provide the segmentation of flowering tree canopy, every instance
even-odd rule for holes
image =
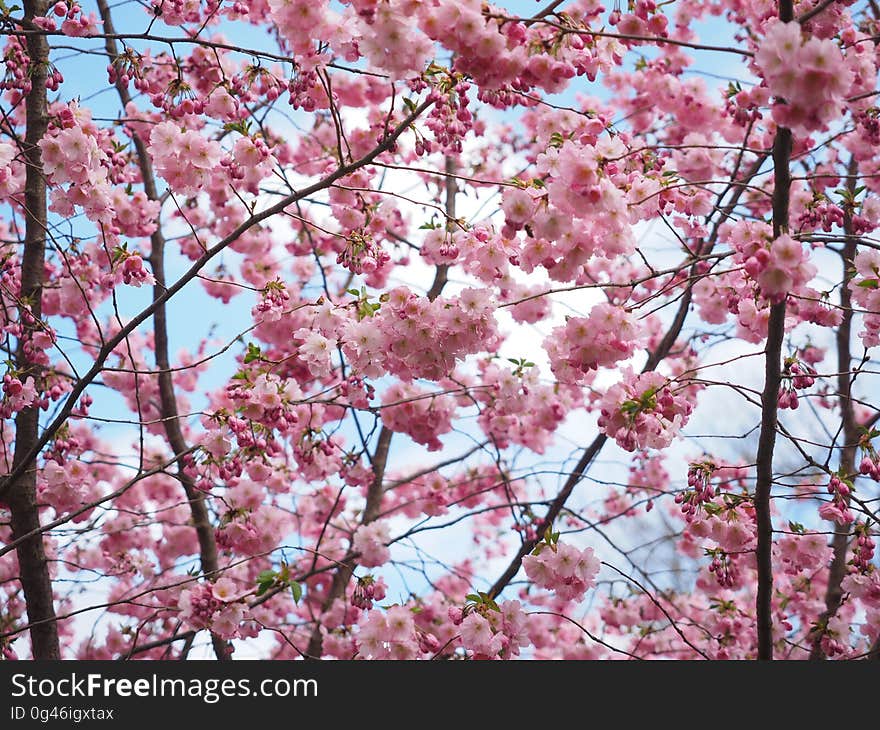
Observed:
[[[877,108],[880,10],[874,0],[637,0],[605,6],[598,0],[251,0],[152,0],[145,2],[0,1],[4,67],[0,108],[0,337],[4,362],[0,410],[0,648],[6,658],[567,658],[855,658],[880,655],[880,571],[875,563],[880,447],[880,112]]]

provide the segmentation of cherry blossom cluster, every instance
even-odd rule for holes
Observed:
[[[464,136],[473,128],[473,117],[468,108],[470,83],[459,79],[454,79],[454,88],[448,91],[438,88],[433,89],[430,97],[434,102],[425,123],[426,127],[431,130],[438,149],[447,153],[454,154],[462,152]],[[421,146],[423,152],[434,151],[434,146],[429,140],[421,139],[416,144]]]
[[[538,369],[526,361],[514,362],[515,368],[503,367],[494,362],[483,361],[480,366],[482,383],[487,386],[475,392],[476,400],[483,404],[477,420],[485,433],[490,436],[500,448],[507,448],[511,443],[523,445],[537,453],[542,453],[552,439],[552,434],[579,400],[578,394],[573,388],[555,387],[541,382]]]
[[[680,505],[686,520],[692,521],[703,505],[712,502],[716,494],[712,480],[717,468],[714,462],[710,460],[699,462],[694,462],[688,465],[687,480],[689,490],[676,495],[675,502]]]
[[[408,660],[417,658],[421,653],[412,611],[405,606],[395,605],[384,611],[373,610],[365,613],[363,622],[359,626],[356,638],[358,656],[365,659],[385,659]]]
[[[853,75],[838,45],[831,39],[805,36],[798,22],[771,22],[759,44],[755,54],[755,63],[771,92],[782,102],[774,106],[774,118],[782,125],[807,131],[822,129],[839,116],[840,108],[853,80]]]
[[[372,609],[373,605],[373,601],[377,600],[381,601],[385,598],[387,587],[382,579],[376,580],[371,574],[358,578],[353,592],[351,598],[352,605],[366,611]]]
[[[642,327],[634,315],[611,303],[600,303],[593,308],[587,317],[570,317],[564,326],[553,330],[545,346],[551,359],[551,366],[558,379],[563,382],[577,382],[583,378],[583,374],[601,367],[611,367],[632,355],[640,341]]]
[[[592,548],[588,547],[581,550],[568,543],[547,545],[541,543],[536,553],[523,557],[523,567],[529,579],[539,586],[555,592],[561,598],[569,600],[578,600],[591,588],[595,585],[600,566]]]
[[[460,633],[461,643],[471,658],[478,659],[512,658],[519,655],[521,647],[528,646],[531,642],[527,632],[528,618],[522,609],[520,602],[515,600],[504,601],[500,605],[475,593],[471,598],[483,598],[483,600],[467,604],[464,611],[457,608],[450,608],[450,617]]]
[[[24,181],[24,168],[16,159],[18,156],[15,147],[4,143],[0,143],[0,199],[7,198],[13,194],[18,193],[23,189]]]
[[[870,440],[878,435],[876,431],[872,430],[866,433],[862,438],[860,442],[860,447],[862,451],[862,457],[859,463],[858,470],[860,474],[871,477],[874,481],[880,482],[880,457]]]
[[[819,533],[806,533],[804,534],[786,535],[777,542],[775,548],[776,558],[781,562],[786,573],[794,576],[820,569],[830,561],[832,552],[824,536]]]
[[[358,528],[352,541],[352,548],[360,553],[359,563],[365,567],[376,567],[385,564],[390,559],[390,551],[386,545],[390,536],[388,523],[380,520]]]
[[[149,149],[157,171],[173,189],[184,195],[193,195],[206,186],[225,155],[219,144],[193,129],[183,129],[175,122],[167,121],[154,126],[150,134]]]
[[[356,274],[371,273],[383,268],[390,260],[390,255],[374,242],[371,235],[360,232],[355,232],[349,238],[346,246],[337,258],[337,263]]]
[[[35,382],[33,377],[19,378],[7,372],[3,377],[2,386],[3,399],[0,403],[0,412],[3,418],[9,418],[15,414],[32,405],[37,401],[38,395]]]
[[[248,616],[247,606],[240,600],[242,595],[230,578],[221,578],[214,584],[202,583],[181,592],[179,601],[180,617],[183,622],[192,629],[209,629],[215,634],[224,639],[240,638],[251,633],[241,625]]]
[[[772,241],[752,240],[738,247],[738,254],[744,261],[744,268],[749,277],[755,280],[762,294],[772,302],[779,302],[792,292],[800,289],[812,279],[816,272],[815,266],[811,264],[803,244],[795,240],[785,233]]]
[[[689,527],[693,534],[707,536],[726,552],[731,553],[737,553],[752,549],[756,541],[755,531],[754,514],[745,503],[731,506],[725,506],[720,510],[713,510],[714,514],[707,514],[703,519],[694,521]]]
[[[491,295],[485,290],[467,288],[455,297],[440,297],[432,301],[417,295],[406,287],[397,287],[387,293],[387,300],[375,316],[357,321],[350,321],[342,334],[343,350],[355,371],[371,378],[386,371],[404,378],[420,377],[435,380],[442,379],[451,373],[457,360],[468,354],[491,348],[497,337]],[[433,346],[438,342],[444,342],[442,350]]]
[[[59,0],[49,10],[47,15],[34,18],[34,23],[44,30],[51,32],[58,30],[57,19],[62,19],[60,29],[65,35],[77,37],[96,35],[102,22],[98,20],[96,15],[93,11],[87,15],[82,11],[82,7],[76,2],[66,2]]]
[[[816,371],[811,365],[796,358],[786,358],[783,371],[784,381],[778,396],[778,408],[783,409],[798,409],[799,403],[797,391],[812,387],[815,383]]]
[[[867,523],[862,523],[857,525],[854,531],[856,536],[851,563],[854,571],[862,573],[867,573],[876,570],[872,563],[876,546],[876,544],[870,533]]]
[[[833,521],[839,525],[849,525],[856,519],[849,506],[849,499],[852,492],[852,485],[848,478],[833,473],[827,486],[827,490],[832,499],[823,503],[819,510],[819,515],[824,519]]]
[[[426,445],[429,451],[436,451],[443,448],[438,436],[452,431],[452,422],[456,409],[455,401],[451,397],[444,395],[433,395],[412,384],[399,383],[394,385],[383,395],[382,423],[393,431],[408,434],[415,442]]]
[[[231,553],[260,554],[269,552],[276,548],[282,541],[286,530],[290,527],[289,520],[282,511],[269,505],[240,502],[241,494],[247,490],[248,482],[240,482],[234,489],[227,491],[227,499],[235,506],[224,514],[220,525],[215,532],[215,539],[218,547]],[[254,486],[250,485],[252,495]]]
[[[693,404],[685,393],[676,389],[676,384],[657,372],[648,372],[637,374],[628,369],[624,374],[623,380],[610,387],[602,398],[600,404],[599,427],[622,448],[628,451],[647,448],[662,449],[668,446],[687,422],[693,409]]]
[[[93,480],[93,475],[85,464],[76,460],[71,460],[59,465],[56,461],[48,461],[42,471],[38,492],[55,511],[59,515],[77,510],[86,504],[98,500],[100,496],[100,490]],[[76,522],[80,522],[88,517],[90,510],[72,519]]]
[[[24,38],[17,36],[10,36],[3,53],[4,69],[4,75],[0,87],[8,92],[12,102],[20,102],[25,94],[29,93],[32,88],[30,77],[30,62],[28,57]],[[51,77],[51,85],[56,88],[64,81],[63,76],[57,70],[53,70]]]
[[[42,138],[40,144],[44,169],[54,187],[51,193],[51,209],[63,215],[74,215],[75,206],[81,207],[92,221],[112,219],[113,209],[110,184],[112,159],[103,147],[108,137],[93,125],[87,115],[81,115],[79,125],[75,119],[70,119],[69,125],[54,129],[54,133]],[[65,190],[59,186],[69,184]]]
[[[434,55],[433,45],[428,37],[419,30],[406,2],[353,3],[353,5],[369,6],[361,9],[357,25],[360,35],[354,42],[359,53],[366,57],[376,67],[388,72],[392,79],[405,78],[412,75],[413,71],[425,68]]]
[[[712,559],[708,567],[708,571],[714,575],[719,585],[724,588],[732,588],[739,583],[740,575],[735,561],[732,560],[729,554],[722,550],[718,549],[707,550]]]
[[[188,23],[199,23],[213,20],[217,22],[216,16],[221,2],[217,0],[207,0],[203,5],[193,0],[152,0],[148,11],[151,16],[160,17],[169,25],[180,25]]]

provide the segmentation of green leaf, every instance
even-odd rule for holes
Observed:
[[[865,279],[859,282],[858,282],[857,286],[862,288],[877,289],[880,285],[880,281],[875,278],[873,279]]]
[[[296,581],[290,580],[290,586],[291,592],[294,602],[298,604],[301,598],[302,598],[303,592],[301,584]]]
[[[262,356],[261,349],[256,345],[252,343],[248,343],[247,347],[247,351],[244,358],[244,363],[248,364],[252,362],[261,360]]]
[[[245,136],[249,136],[249,122],[245,121],[238,121],[224,124],[223,129],[228,132],[236,131]]]
[[[559,148],[563,146],[565,142],[565,139],[561,133],[557,132],[553,132],[549,139],[549,146]]]
[[[275,580],[277,573],[273,570],[263,570],[257,577],[257,583],[273,582]]]
[[[112,261],[114,264],[127,258],[129,254],[127,246],[127,243],[124,243],[115,247],[112,252]]]

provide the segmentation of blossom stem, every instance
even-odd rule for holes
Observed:
[[[765,355],[765,380],[762,396],[761,426],[756,459],[756,484],[754,502],[757,527],[757,579],[756,606],[758,658],[762,660],[773,660],[772,620],[772,600],[773,584],[772,561],[772,525],[770,507],[773,473],[773,463],[778,415],[778,398],[781,381],[781,354],[785,328],[786,304],[785,299],[771,306]],[[791,179],[790,166],[792,143],[792,131],[785,127],[778,127],[773,147],[774,183],[772,206],[774,240],[788,230]],[[781,0],[779,4],[779,17],[782,22],[790,22],[793,18],[793,3],[789,0]]]

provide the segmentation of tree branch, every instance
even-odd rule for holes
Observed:
[[[21,267],[19,318],[21,329],[15,361],[21,378],[33,377],[39,393],[42,379],[39,362],[34,358],[32,335],[39,329],[41,320],[47,222],[47,193],[39,142],[48,130],[47,85],[49,48],[46,36],[34,35],[26,38],[31,86],[26,99],[26,133],[23,152],[26,162],[25,197],[25,236]],[[36,403],[17,413],[12,475],[8,480],[8,494],[5,498],[10,508],[13,541],[28,534],[16,548],[21,582],[25,597],[34,659],[60,659],[60,647],[53,598],[53,589],[40,527],[39,511],[36,496],[36,456],[38,452],[40,407]],[[47,13],[49,0],[25,0],[25,18],[29,20]]]
[[[804,24],[822,12],[838,0],[823,0],[817,3],[811,10],[805,12],[797,18],[797,23]]]
[[[781,302],[771,305],[765,354],[765,380],[761,401],[762,405],[761,424],[756,460],[756,483],[754,499],[757,527],[757,578],[756,607],[758,659],[770,661],[773,657],[772,622],[772,598],[773,584],[772,561],[772,526],[770,503],[773,475],[773,463],[778,415],[778,398],[781,381],[781,357],[786,311],[786,304],[784,298]],[[789,170],[792,145],[792,134],[788,128],[778,127],[773,147],[774,181],[772,204],[774,240],[788,230],[791,175]],[[779,17],[784,23],[793,20],[793,0],[779,0]]]

